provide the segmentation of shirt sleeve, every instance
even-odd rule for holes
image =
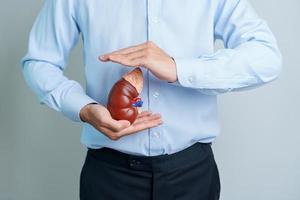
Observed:
[[[176,67],[178,80],[172,84],[179,86],[187,87],[196,89],[208,95],[216,95],[231,91],[240,91],[252,89],[260,86],[277,78],[281,71],[281,65],[282,61],[281,54],[278,48],[276,40],[265,21],[259,18],[247,0],[221,0],[215,14],[214,26],[215,34],[215,39],[219,39],[223,40],[225,48],[219,50],[213,54],[205,55],[201,55],[195,58],[183,58],[175,57]]]
[[[72,4],[70,0],[45,0],[44,4],[34,24],[30,33],[28,52],[22,60],[22,69],[25,80],[30,87],[36,94],[39,100],[40,104],[45,104],[54,109],[61,112],[70,119],[77,122],[81,121],[79,114],[81,108],[90,103],[98,103],[87,95],[79,83],[73,80],[69,80],[63,73],[67,63],[70,51],[76,44],[80,35],[80,31],[75,19],[75,12]]]

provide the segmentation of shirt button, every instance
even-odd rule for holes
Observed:
[[[152,20],[153,23],[158,23],[159,21],[158,17],[153,17]]]
[[[158,92],[154,92],[153,97],[158,98],[159,94]]]
[[[153,135],[158,138],[160,137],[160,132],[154,132]]]
[[[194,76],[190,76],[188,79],[190,83],[194,83],[195,81],[195,77]]]

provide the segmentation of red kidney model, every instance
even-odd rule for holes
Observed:
[[[110,91],[108,98],[107,108],[114,119],[119,120],[128,120],[132,124],[136,119],[139,113],[139,107],[142,107],[143,102],[139,96],[140,93],[142,92],[144,79],[143,78],[143,74],[141,69],[137,67],[137,68],[122,76],[122,78],[115,83]]]

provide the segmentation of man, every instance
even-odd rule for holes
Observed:
[[[81,141],[88,149],[86,159],[81,172],[80,181],[80,200],[112,199],[155,199],[210,200],[219,199],[220,191],[220,183],[218,171],[210,145],[219,133],[219,127],[217,117],[217,95],[231,91],[242,91],[260,86],[277,78],[281,69],[281,56],[274,37],[264,20],[260,19],[246,0],[98,0],[46,0],[30,34],[29,49],[27,54],[22,60],[25,79],[38,96],[40,103],[45,104],[62,113],[73,121],[84,122]],[[132,124],[125,120],[114,120],[106,108],[108,94],[112,86],[124,73],[133,69],[132,67],[143,67],[145,86],[141,96],[144,101],[143,112],[139,114],[138,119]],[[87,87],[86,93],[77,82],[62,75],[68,60],[70,51],[78,41],[81,33],[84,46],[84,59]],[[214,43],[217,38],[224,41],[225,48],[214,52]]]

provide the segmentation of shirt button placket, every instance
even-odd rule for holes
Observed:
[[[147,0],[148,16],[148,40],[151,41],[155,42],[157,44],[159,40],[157,39],[159,39],[157,34],[159,33],[158,29],[158,25],[160,21],[161,11],[162,10],[161,5],[162,1],[160,0]],[[153,152],[153,150],[161,149],[162,147],[161,134],[158,126],[150,129],[150,133],[149,137],[150,143],[150,147],[149,153],[150,155],[157,154],[157,151]],[[153,105],[154,107],[150,109],[155,111],[155,110],[159,105],[159,98],[160,94],[156,89],[155,91],[156,86],[155,84],[151,87],[149,84],[149,94],[151,98],[150,97],[149,100],[149,106]],[[152,87],[154,88],[151,92]],[[151,99],[154,101],[152,102],[151,103]],[[150,80],[149,83],[150,84]]]

